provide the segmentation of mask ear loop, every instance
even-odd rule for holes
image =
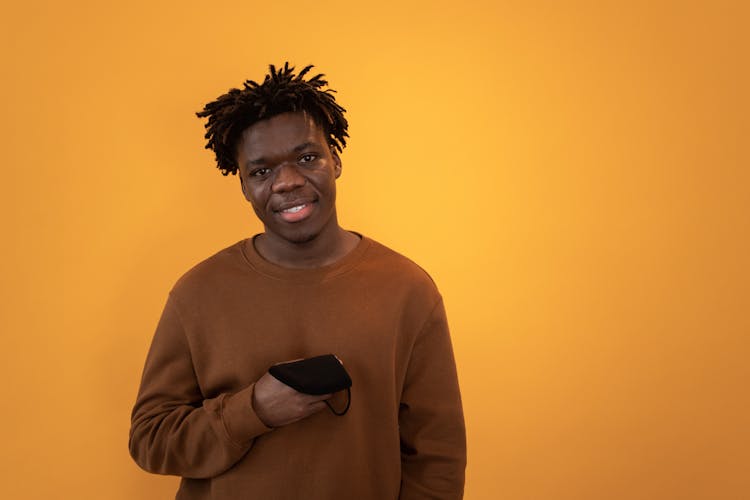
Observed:
[[[347,388],[347,392],[348,400],[346,406],[342,412],[337,412],[333,407],[328,400],[324,400],[326,404],[332,412],[337,416],[342,416],[347,413],[349,409],[351,401],[351,392],[350,388]]]

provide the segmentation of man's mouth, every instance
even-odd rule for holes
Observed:
[[[301,221],[307,218],[312,212],[314,202],[307,202],[288,207],[281,210],[277,211],[278,216],[284,221],[289,223],[293,223]]]
[[[307,204],[303,204],[292,207],[291,207],[281,211],[281,212],[286,213],[296,213],[303,209],[303,208],[307,206]]]

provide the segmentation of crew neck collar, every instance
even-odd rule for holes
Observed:
[[[318,282],[336,277],[348,271],[358,264],[372,243],[372,239],[353,231],[349,231],[361,238],[358,244],[348,253],[333,263],[321,267],[300,269],[284,267],[273,263],[267,260],[260,255],[255,247],[254,241],[258,234],[237,243],[247,264],[258,272],[272,278],[288,281],[307,282]]]

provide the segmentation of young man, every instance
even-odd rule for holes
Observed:
[[[347,142],[347,122],[321,74],[305,80],[310,65],[297,74],[287,65],[277,71],[272,65],[262,84],[250,81],[208,104],[197,116],[208,118],[206,138],[224,175],[239,174],[242,192],[263,224],[264,232],[228,247],[189,270],[171,290],[149,352],[132,418],[129,447],[134,460],[148,472],[183,476],[177,499],[461,499],[465,465],[465,430],[455,366],[442,299],[430,277],[417,265],[364,235],[341,229],[336,218],[336,180],[343,170],[339,154]],[[273,364],[334,353],[352,379],[349,402],[345,391],[321,395],[303,394],[267,372]]]

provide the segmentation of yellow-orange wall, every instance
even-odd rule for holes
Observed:
[[[750,499],[750,262],[750,176],[748,172],[748,9],[743,1],[533,2],[480,1],[282,2],[136,2],[5,2],[0,17],[0,132],[2,247],[0,469],[3,499],[160,499],[172,497],[178,481],[141,472],[126,454],[129,417],[148,344],[169,288],[182,272],[210,254],[261,229],[240,194],[237,178],[222,177],[204,147],[202,123],[193,115],[206,102],[248,78],[261,78],[268,63],[315,64],[329,79],[349,113],[351,139],[338,189],[341,224],[369,235],[412,257],[430,271],[445,295],[464,398],[469,448],[466,494],[468,500]]]

